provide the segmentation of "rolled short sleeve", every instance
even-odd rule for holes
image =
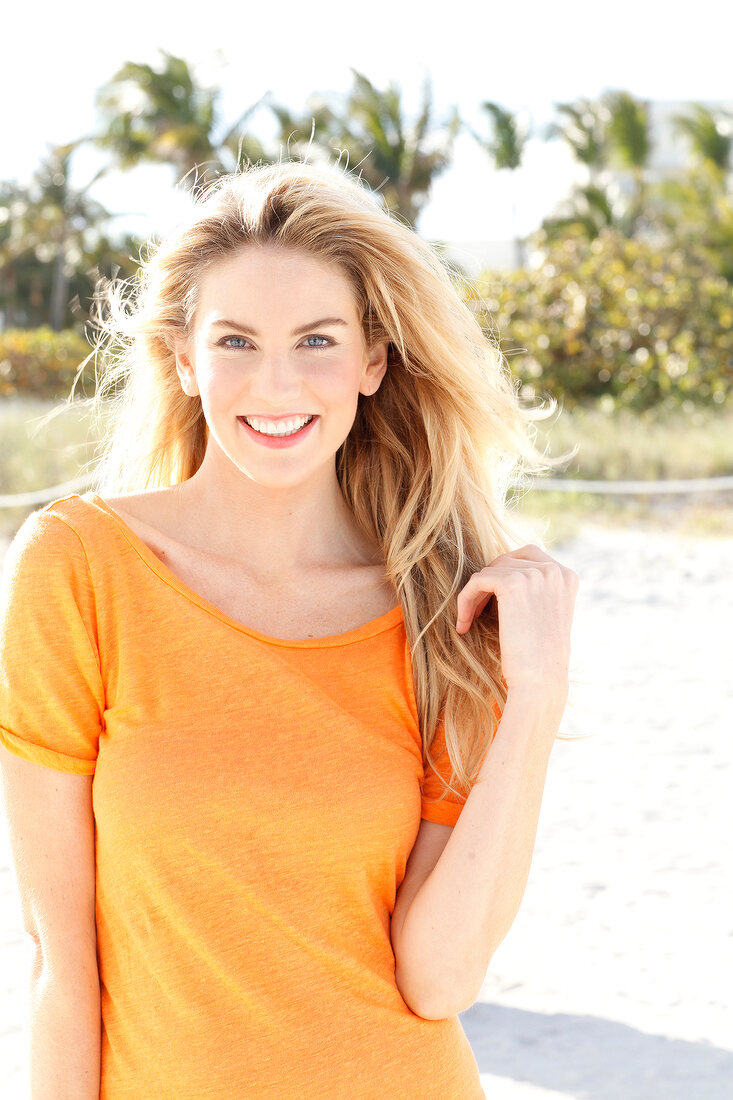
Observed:
[[[435,766],[426,765],[421,791],[421,818],[433,822],[455,826],[469,792],[456,778],[451,779],[452,768],[445,741],[444,725],[442,719],[438,724],[430,751]],[[492,733],[492,740],[495,735],[501,715],[498,705],[493,705],[495,723]],[[459,792],[455,794],[444,786],[443,779]]]
[[[64,520],[45,509],[32,514],[17,533],[8,550],[0,584],[0,742],[14,754],[64,772],[92,774],[95,770],[99,739],[104,720],[104,691],[98,652],[94,593],[85,551],[79,536]]]

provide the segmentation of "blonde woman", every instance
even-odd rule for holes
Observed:
[[[513,548],[503,501],[508,470],[534,456],[526,421],[499,357],[462,300],[451,272],[415,233],[382,210],[358,180],[337,168],[285,162],[221,178],[144,262],[137,286],[108,288],[100,403],[108,433],[94,491],[56,501],[32,514],[13,541],[6,567],[0,636],[0,719],[5,797],[26,929],[33,940],[31,1073],[33,1099],[212,1098],[482,1098],[478,1068],[457,1015],[475,1002],[492,956],[515,918],[528,875],[547,764],[567,697],[569,635],[578,578],[536,546]]]

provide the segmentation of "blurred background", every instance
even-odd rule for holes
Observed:
[[[377,0],[356,10],[331,2],[257,9],[228,2],[188,14],[179,4],[134,1],[85,13],[55,5],[15,6],[3,16],[6,46],[0,73],[4,139],[0,144],[0,537],[6,544],[27,513],[67,491],[82,491],[95,442],[81,398],[94,392],[91,363],[70,389],[94,336],[89,317],[97,278],[133,275],[143,242],[167,231],[203,184],[243,163],[305,157],[355,168],[388,208],[443,252],[480,323],[497,338],[527,402],[556,397],[560,411],[538,425],[539,441],[555,455],[576,452],[551,478],[518,488],[517,520],[582,577],[574,639],[575,686],[564,729],[587,740],[560,743],[554,754],[535,861],[524,907],[465,1023],[490,1097],[711,1100],[733,1095],[733,1041],[725,1024],[725,967],[733,963],[728,849],[732,697],[728,664],[733,606],[733,85],[730,74],[731,13],[707,0],[683,11],[662,3],[499,5],[471,0],[439,12]],[[23,983],[20,920],[7,856],[0,870],[5,959],[0,1034],[14,1088],[21,1089]],[[62,415],[42,425],[41,416],[66,402]]]

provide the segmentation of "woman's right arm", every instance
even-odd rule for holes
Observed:
[[[25,928],[34,945],[31,977],[30,1070],[32,1100],[98,1100],[100,1085],[100,1050],[101,1032],[100,991],[96,949],[94,824],[92,808],[92,775],[70,774],[19,757],[0,746],[0,774]]]

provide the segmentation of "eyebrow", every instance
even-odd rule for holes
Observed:
[[[320,327],[339,325],[347,325],[346,321],[340,318],[334,317],[320,319],[302,326],[294,330],[290,335],[297,336]],[[212,323],[211,328],[220,327],[235,329],[248,335],[257,337],[260,335],[256,331],[245,323],[241,323],[233,320],[221,319]]]

